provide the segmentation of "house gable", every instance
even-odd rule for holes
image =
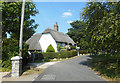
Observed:
[[[74,45],[75,43],[68,35],[61,32],[59,32],[49,28],[47,28],[43,33],[43,34],[48,33],[50,33],[57,43],[58,42],[65,43],[69,44]]]
[[[45,33],[44,35],[43,33],[39,41],[40,44],[42,49],[42,52],[46,52],[47,49],[50,44],[52,45],[55,50],[56,53],[57,51],[57,44],[53,37],[52,37],[50,33]]]

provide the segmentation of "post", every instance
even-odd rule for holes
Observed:
[[[13,57],[11,58],[12,62],[12,69],[11,76],[14,77],[19,77],[22,73],[22,57],[18,56]]]
[[[20,37],[19,46],[19,55],[21,56],[16,56],[11,58],[12,62],[12,71],[11,76],[13,77],[17,77],[21,75],[22,73],[22,50],[23,36],[23,27],[24,15],[25,1],[26,0],[23,0],[22,6],[21,19],[20,33]]]
[[[21,19],[20,34],[20,38],[19,45],[19,54],[22,58],[22,49],[23,37],[23,27],[24,15],[25,2],[25,0],[23,0],[22,6]]]
[[[80,47],[78,47],[76,46],[78,52],[77,56],[80,56],[79,51]]]

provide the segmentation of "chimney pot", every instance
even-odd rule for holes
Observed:
[[[58,23],[56,21],[56,24],[54,26],[54,30],[58,31]]]

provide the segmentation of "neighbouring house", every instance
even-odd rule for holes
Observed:
[[[35,50],[39,51],[46,52],[47,49],[50,44],[52,45],[55,50],[55,52],[58,52],[57,47],[58,43],[61,47],[65,47],[67,45],[77,45],[75,43],[68,35],[58,31],[59,29],[57,22],[54,26],[54,29],[48,28],[42,33],[34,34],[36,35],[31,36],[31,38],[29,38],[26,42],[28,45],[29,43],[29,50],[31,51],[35,51]]]

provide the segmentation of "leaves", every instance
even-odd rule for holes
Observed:
[[[87,49],[88,49],[88,40],[87,42],[88,38],[87,40],[88,37],[86,35],[86,30],[85,32],[86,27],[86,23],[83,21],[77,21],[79,20],[76,21],[71,23],[72,28],[68,29],[69,31],[67,34],[76,42],[74,43],[78,43],[76,44],[82,48],[80,49],[84,49],[82,50]]]
[[[15,38],[15,39],[19,40],[20,29],[21,19],[21,13],[22,3],[20,2],[3,2],[2,5],[2,24],[3,28],[2,26],[3,30],[2,28],[3,32],[3,37],[6,37],[6,32],[9,33],[11,38]],[[35,29],[37,28],[38,24],[35,24],[35,20],[30,18],[32,16],[34,16],[39,13],[35,6],[36,5],[31,2],[26,2],[25,7],[24,23],[24,25],[23,30],[25,35],[23,36],[23,40],[25,40],[25,41],[35,33]]]
[[[46,52],[55,52],[55,50],[51,44],[50,44],[47,49]]]
[[[119,27],[118,27],[120,23],[118,19],[116,18],[120,18],[117,16],[120,16],[120,12],[119,14],[120,8],[119,10],[120,6],[120,2],[97,2],[93,3],[92,2],[88,3],[86,8],[84,8],[83,15],[84,21],[87,22],[87,30],[86,28],[87,33],[89,36],[91,44],[91,48],[90,46],[91,50],[92,48],[96,49],[95,51],[99,52],[100,50],[108,53],[111,53],[112,50],[113,51],[112,53],[115,53],[115,51],[115,50],[119,50],[120,51],[119,49],[120,43],[118,39],[120,36],[119,28],[120,29]]]
[[[18,56],[19,54],[19,39],[21,19],[21,13],[22,3],[20,2],[3,2],[2,5],[2,38],[3,42],[2,49],[2,67],[9,69],[11,69],[11,63],[10,59],[14,56]],[[35,6],[36,5],[31,2],[26,2],[25,7],[24,23],[23,32],[23,45],[22,56],[23,58],[28,56],[28,45],[25,44],[25,41],[35,33],[35,29],[37,28],[38,24],[35,24],[35,20],[30,18],[31,16],[35,16],[38,12]],[[10,38],[7,38],[7,32],[10,36]]]

